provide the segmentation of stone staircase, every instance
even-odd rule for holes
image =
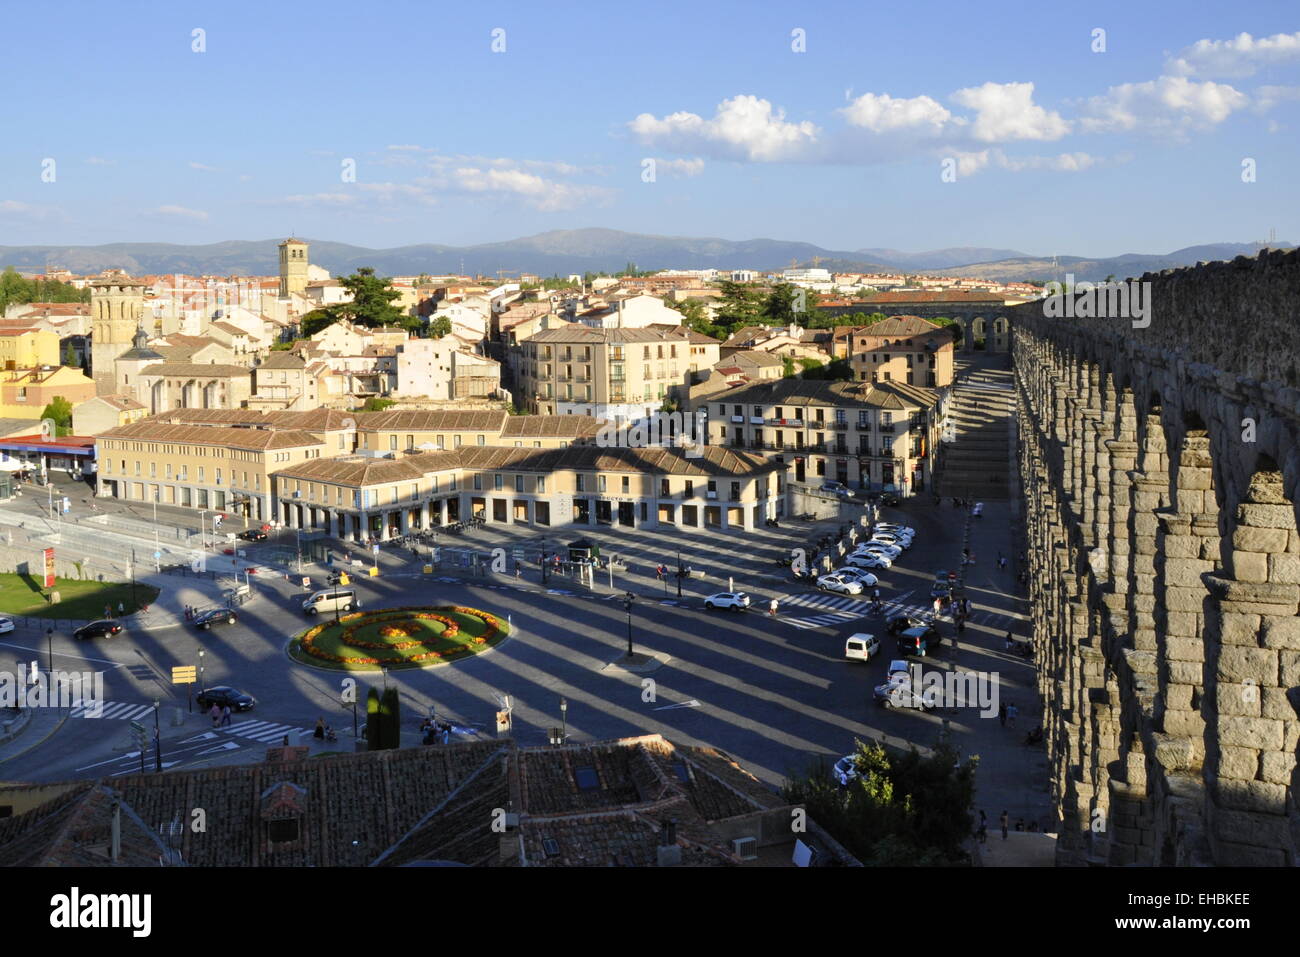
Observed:
[[[1012,373],[1007,355],[991,355],[958,362],[952,397],[949,402],[948,421],[956,438],[945,443],[937,485],[939,495],[964,497],[976,500],[1006,500],[1009,496],[1009,470],[1014,466],[1011,457],[1011,422],[1015,407]]]

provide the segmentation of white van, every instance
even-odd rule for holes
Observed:
[[[356,603],[355,593],[349,589],[324,589],[316,592],[303,601],[302,608],[308,614],[316,614],[322,612],[332,612],[336,610],[348,611],[352,609]]]
[[[846,640],[845,649],[845,659],[850,660],[868,661],[880,650],[880,641],[876,636],[865,633],[855,633]]]

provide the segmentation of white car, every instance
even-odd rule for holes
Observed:
[[[871,573],[855,567],[850,566],[846,566],[836,570],[833,574],[839,577],[859,582],[864,588],[876,586],[879,582],[877,576]]]
[[[864,586],[859,582],[834,575],[827,575],[817,579],[816,586],[821,590],[834,592],[842,594],[855,595],[861,594]]]
[[[876,531],[889,531],[897,533],[901,533],[910,536],[915,536],[915,529],[910,527],[891,523],[876,523],[874,527]]]
[[[5,617],[0,617],[0,633],[7,633],[15,630],[15,624],[12,619]]]
[[[706,598],[704,602],[705,608],[711,610],[716,609],[729,608],[736,611],[741,611],[751,606],[751,598],[743,592],[727,592],[712,595]]]
[[[852,555],[845,560],[846,565],[858,568],[887,569],[892,567],[892,558],[882,553],[864,553]]]
[[[882,554],[888,557],[892,560],[898,558],[902,551],[898,546],[880,542],[871,542],[861,546],[853,553],[857,555],[870,554]]]
[[[905,537],[900,537],[888,532],[881,532],[875,534],[871,540],[865,544],[881,544],[906,550],[911,547],[912,540]]]

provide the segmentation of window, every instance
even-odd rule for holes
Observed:
[[[439,491],[439,479],[437,476],[433,476],[431,480],[431,492],[436,495]]]
[[[693,496],[693,480],[686,480],[684,486],[684,496],[688,498]]]
[[[481,434],[477,436],[477,446],[485,446],[485,436]]]
[[[732,481],[730,484],[730,497],[732,501],[739,501],[741,497],[741,483],[738,481]]]
[[[155,462],[151,462],[149,467],[150,471],[150,478],[157,478],[157,466]]]
[[[606,491],[607,484],[606,481],[606,476],[602,475],[597,475],[597,491],[602,493]]]
[[[475,474],[473,477],[473,489],[478,490],[482,490],[482,476],[479,474]]]
[[[215,484],[219,485],[222,484],[222,469],[218,467],[215,471]]]
[[[439,450],[445,450],[445,436],[439,434],[436,438],[436,448]]]
[[[461,437],[459,434],[454,437],[454,448],[460,448],[462,444]]]
[[[630,491],[630,477],[625,475],[621,479],[621,492],[627,495]]]
[[[670,480],[666,478],[661,478],[660,485],[660,497],[668,497],[671,495],[670,486]]]
[[[515,492],[521,493],[525,492],[525,480],[523,475],[515,475]]]
[[[141,475],[141,463],[138,459],[134,464],[134,473],[137,477]]]
[[[197,478],[198,482],[203,483],[205,480],[205,467],[200,466],[197,470]]]
[[[395,451],[397,448],[397,435],[389,435],[389,450]]]
[[[493,487],[495,491],[499,491],[503,490],[504,476],[500,473],[494,473],[493,478]]]
[[[546,476],[538,476],[536,480],[536,492],[543,495],[546,491]]]
[[[582,474],[576,474],[576,491],[581,492],[585,492],[585,476]]]

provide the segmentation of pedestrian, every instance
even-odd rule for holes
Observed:
[[[1004,810],[1000,817],[1000,823],[1003,841],[1006,841],[1008,834],[1008,813]]]
[[[1005,556],[999,555],[998,561],[1000,569],[1005,570],[1007,566],[1007,560]]]
[[[314,732],[314,737],[323,740],[324,736],[324,724],[323,717],[318,717]]]
[[[515,576],[517,580],[521,579],[522,575],[522,569],[520,565],[516,564]]]
[[[1007,706],[1007,720],[1010,727],[1014,728],[1016,724],[1016,720],[1018,713],[1018,708],[1013,702]]]
[[[208,712],[211,719],[214,729],[218,727],[221,717],[221,711],[217,704],[214,702],[211,706]]]
[[[232,725],[232,712],[229,704],[222,707],[220,726],[224,727]]]
[[[124,615],[124,603],[121,601],[119,601],[118,606],[118,610],[119,616]]]
[[[1006,726],[1007,716],[1007,707],[1005,703],[999,703],[998,715],[1000,723],[1004,728]]]
[[[873,597],[878,604],[881,599],[881,593],[879,587],[875,587],[873,591]]]
[[[777,614],[779,603],[777,598],[773,597],[769,603],[769,614],[774,617]]]
[[[112,619],[112,614],[111,605],[106,604],[104,610],[104,619]]]

